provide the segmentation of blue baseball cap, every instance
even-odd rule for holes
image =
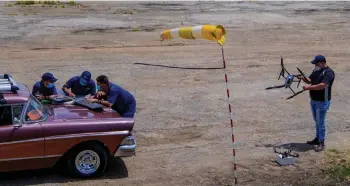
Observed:
[[[315,64],[319,62],[325,62],[326,64],[326,60],[325,57],[321,55],[319,55],[315,56],[315,58],[310,62],[313,64]]]
[[[86,85],[88,82],[91,78],[91,73],[88,71],[84,71],[81,75],[81,79]]]
[[[42,80],[47,81],[45,80],[49,80],[51,82],[56,82],[57,80],[53,75],[53,74],[48,72],[42,75]]]

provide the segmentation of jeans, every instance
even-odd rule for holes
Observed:
[[[330,105],[330,101],[314,101],[312,99],[310,103],[314,121],[315,121],[316,125],[316,137],[320,142],[324,142],[324,141],[326,137],[326,123],[325,125],[326,114],[329,109]]]

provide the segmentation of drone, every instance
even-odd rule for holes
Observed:
[[[298,76],[301,76],[305,78],[306,78],[305,74],[297,67],[296,67],[300,74],[296,75],[292,74],[289,73],[284,66],[283,62],[283,58],[281,56],[281,68],[282,68],[280,73],[278,79],[279,80],[281,76],[285,79],[285,81],[283,85],[279,85],[275,86],[267,87],[266,90],[272,89],[283,88],[289,88],[293,93],[293,95],[287,98],[287,100],[292,98],[301,93],[305,91],[306,90],[303,90],[296,92],[291,88],[292,83],[294,82],[298,82],[297,88],[299,87],[301,80],[302,79],[297,80],[293,80]],[[286,77],[285,75],[285,71],[288,75]]]

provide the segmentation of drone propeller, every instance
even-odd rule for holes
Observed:
[[[304,79],[307,79],[305,75],[302,70],[297,67],[296,67],[299,72],[301,76],[303,76]],[[299,82],[297,86],[298,88],[301,81],[301,79],[299,79]]]
[[[284,68],[283,63],[283,59],[281,56],[281,71],[279,76],[278,79],[279,80],[282,75],[284,78]]]
[[[300,74],[305,78],[306,78],[305,74],[300,70],[302,69],[300,69],[297,67],[296,67]]]

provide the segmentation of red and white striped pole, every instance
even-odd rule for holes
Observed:
[[[221,47],[222,53],[223,64],[224,68],[225,76],[226,85],[228,102],[229,108],[230,123],[232,131],[232,136],[233,158],[233,165],[234,173],[235,185],[237,185],[237,181],[236,166],[236,161],[235,154],[236,156],[235,147],[234,130],[233,126],[232,113],[230,99],[229,89],[228,84],[228,79],[226,69],[226,64],[224,55],[224,51],[223,47]]]

